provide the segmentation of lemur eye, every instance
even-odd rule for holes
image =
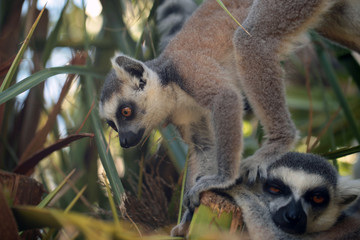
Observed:
[[[273,186],[272,185],[269,189],[269,191],[276,194],[281,192],[281,190],[280,189]]]
[[[263,190],[268,193],[272,195],[281,195],[281,196],[290,194],[291,192],[291,191],[288,186],[285,185],[281,180],[277,179],[270,179],[266,181],[263,187]]]
[[[319,204],[323,203],[325,200],[325,198],[321,196],[315,195],[310,199],[314,202],[314,203]]]
[[[122,116],[127,117],[127,118],[131,116],[132,114],[132,109],[129,107],[125,107],[121,109],[121,112]]]
[[[114,122],[110,120],[106,120],[107,124],[114,130],[117,132],[118,132],[117,128]]]
[[[307,192],[305,195],[305,199],[314,207],[317,208],[327,206],[330,200],[330,196],[328,190],[324,187],[319,187],[317,188]]]

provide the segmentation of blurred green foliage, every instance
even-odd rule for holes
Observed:
[[[155,131],[142,146],[128,150],[121,150],[116,136],[99,117],[97,108],[99,93],[106,74],[110,68],[110,59],[116,50],[143,60],[150,59],[156,56],[159,37],[156,29],[155,12],[159,1],[137,0],[123,0],[77,1],[65,0],[60,3],[49,2],[32,36],[19,66],[10,80],[12,85],[0,93],[0,169],[10,172],[40,151],[45,150],[73,134],[84,133],[93,133],[94,137],[74,141],[57,151],[37,159],[28,170],[49,192],[72,170],[76,169],[69,188],[54,198],[50,205],[65,209],[83,186],[88,186],[80,201],[73,207],[74,211],[89,213],[100,218],[111,218],[109,202],[102,187],[99,167],[103,165],[110,182],[115,201],[122,205],[125,189],[148,202],[146,190],[152,187],[148,176],[164,179],[170,183],[159,188],[165,192],[169,210],[167,222],[176,222],[174,206],[178,206],[178,195],[180,182],[178,178],[185,163],[186,149],[172,126]],[[294,120],[300,132],[300,140],[296,150],[304,152],[308,151],[325,155],[332,159],[342,174],[350,174],[359,149],[360,135],[359,127],[360,117],[360,73],[359,56],[332,44],[312,33],[312,44],[296,52],[283,62],[288,76],[287,86],[288,104]],[[2,82],[41,8],[42,1],[13,0],[0,2],[0,81]],[[244,127],[245,139],[244,156],[250,155],[258,148],[263,136],[257,120],[250,111],[245,117]],[[54,108],[67,78],[63,73],[80,75],[71,84],[58,108]],[[66,66],[81,51],[86,53],[86,61],[80,66]],[[172,164],[171,168],[160,164],[169,159],[166,164]],[[36,148],[28,150],[33,141]],[[343,156],[339,164],[334,160]]]

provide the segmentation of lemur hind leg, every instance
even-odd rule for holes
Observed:
[[[266,168],[282,154],[290,150],[296,141],[296,129],[291,119],[290,114],[287,108],[285,98],[285,89],[282,70],[280,64],[281,56],[287,53],[290,49],[292,42],[297,40],[308,28],[314,26],[322,13],[327,10],[330,1],[318,0],[296,0],[292,1],[284,0],[255,0],[247,17],[242,25],[249,31],[250,36],[239,28],[236,32],[234,38],[234,44],[241,85],[256,115],[261,122],[266,133],[266,139],[261,148],[256,151],[254,155],[242,161],[240,171],[242,175],[248,183],[253,183],[257,177],[266,178]]]

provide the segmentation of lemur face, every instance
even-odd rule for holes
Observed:
[[[333,203],[335,188],[319,175],[311,174],[306,174],[302,171],[295,171],[286,167],[282,167],[272,171],[270,177],[263,185],[263,190],[270,202],[270,210],[274,224],[284,231],[291,234],[302,234],[309,231],[309,230],[313,225],[315,220],[322,228],[326,229],[334,223],[325,220],[328,215],[338,214],[338,207],[334,208]],[[315,229],[318,231],[321,229]]]
[[[118,132],[119,136],[120,145],[125,148],[132,147],[136,145],[155,127],[165,120],[171,108],[170,105],[171,100],[166,100],[167,97],[171,99],[163,89],[156,73],[148,68],[145,64],[134,59],[122,55],[117,56],[112,59],[113,70],[109,74],[106,79],[103,88],[100,101],[100,114],[114,130]]]
[[[268,171],[268,178],[263,185],[263,192],[269,204],[269,209],[273,221],[275,225],[285,232],[292,234],[299,234],[322,231],[330,228],[335,222],[346,207],[357,198],[356,193],[346,192],[346,184],[343,184],[334,168],[327,161],[318,156],[308,154],[288,153],[270,167]]]

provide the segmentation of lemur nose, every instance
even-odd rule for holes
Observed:
[[[126,148],[132,147],[137,145],[140,141],[142,138],[145,129],[140,129],[137,133],[131,132],[133,131],[124,132],[120,132],[119,135],[119,139],[121,147]]]
[[[286,212],[285,211],[284,218],[286,222],[294,224],[300,221],[302,216],[301,212],[296,210],[297,209],[292,209],[290,210]]]
[[[127,138],[120,138],[120,143],[121,147],[125,148],[129,148],[130,146],[129,147]]]

